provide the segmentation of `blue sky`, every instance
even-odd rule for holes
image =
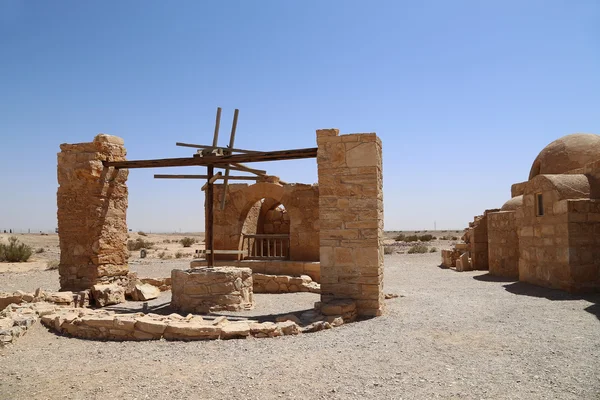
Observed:
[[[53,229],[56,225],[56,156],[60,143],[90,141],[99,131],[124,137],[130,159],[190,156],[193,150],[174,146],[176,141],[210,143],[217,105],[223,108],[221,144],[225,146],[234,108],[241,109],[236,146],[264,150],[315,147],[315,129],[337,127],[344,133],[377,132],[384,144],[384,186],[385,226],[387,230],[430,229],[458,229],[486,208],[500,207],[510,196],[510,184],[526,180],[534,157],[547,143],[570,132],[600,132],[600,2],[594,0],[498,1],[176,1],[33,2],[0,0],[0,229]],[[153,180],[153,173],[202,173],[200,168],[130,171],[129,228],[157,231],[203,231],[203,194],[198,181]],[[291,182],[316,182],[316,161],[306,160],[257,164]]]

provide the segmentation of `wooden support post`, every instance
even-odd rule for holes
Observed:
[[[219,107],[218,106],[217,111],[215,126],[213,141],[213,147],[216,147],[217,145],[219,132],[221,113],[221,108]]]
[[[239,112],[239,109],[235,109],[231,132],[230,136],[230,140],[228,148],[232,149],[234,145],[236,131]],[[230,169],[226,168],[225,172],[224,187],[222,196],[220,204],[220,210],[224,210],[225,206],[225,202],[228,189],[228,180]],[[228,151],[227,155],[231,154],[231,151]]]
[[[206,217],[205,222],[206,226],[205,231],[206,231],[205,246],[206,250],[209,250],[206,255],[207,259],[207,267],[214,267],[214,218],[213,211],[214,191],[214,187],[212,183],[208,183],[208,186],[206,192],[206,196],[205,211]],[[209,178],[209,182],[213,177],[214,169],[215,168],[211,165],[207,167],[207,174]]]

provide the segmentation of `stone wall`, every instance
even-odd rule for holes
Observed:
[[[488,213],[499,211],[497,208],[492,210],[486,210],[483,215],[475,217],[474,221],[471,225],[473,226],[469,229],[470,243],[471,268],[474,270],[486,270],[489,268],[488,251]]]
[[[351,299],[355,301],[358,315],[363,317],[380,315],[383,310],[383,202],[382,179],[382,147],[380,139],[374,133],[362,134],[340,135],[337,129],[317,130],[318,155],[320,242],[321,282],[321,298],[324,306],[336,300]]]
[[[223,267],[205,268],[185,270],[174,269],[171,274],[172,292],[171,306],[180,312],[207,313],[215,311],[238,311],[251,309],[254,305],[253,292],[252,271],[248,268]]]
[[[569,243],[569,282],[564,284],[564,289],[573,292],[600,292],[600,200],[581,199],[579,200],[567,200],[568,229]]]
[[[260,182],[252,185],[244,184],[229,184],[226,199],[226,206],[224,210],[220,210],[220,203],[224,185],[220,184],[214,184],[214,226],[215,248],[222,250],[236,250],[242,248],[242,233],[245,220],[257,202],[264,198],[274,200],[284,206],[289,217],[290,249],[290,259],[301,261],[319,261],[319,217],[318,213],[319,201],[319,190],[317,185],[295,184],[282,185],[277,183]],[[227,255],[215,255],[216,260],[229,260],[237,258]]]
[[[57,211],[60,246],[60,260],[59,269],[61,290],[82,290],[87,289],[100,282],[109,282],[116,277],[128,275],[128,252],[126,246],[127,236],[126,213],[128,202],[128,193],[126,183],[129,171],[103,167],[102,161],[125,161],[126,152],[122,139],[114,136],[98,134],[91,143],[69,144],[61,144],[61,151],[58,155],[58,174]]]
[[[268,234],[289,234],[290,230],[290,219],[289,215],[286,210],[279,207],[266,211],[265,216],[263,221],[261,221],[260,228],[263,228],[261,233]]]
[[[286,293],[305,292],[320,293],[320,285],[312,280],[309,276],[305,275],[299,276],[275,275],[261,274],[253,273],[252,277],[253,281],[253,293]]]
[[[306,275],[316,282],[320,282],[320,262],[277,260],[244,260],[240,261],[216,261],[215,266],[232,266],[244,268],[250,268],[254,274],[259,273],[263,274],[282,275],[297,276]],[[190,262],[190,268],[202,267],[207,265],[206,260],[198,259]]]
[[[516,183],[511,186],[511,198],[513,198],[524,194],[525,188],[527,184],[528,180],[524,182]]]
[[[563,288],[568,281],[569,261],[568,217],[566,200],[559,200],[558,193],[550,187],[542,185],[543,176],[539,175],[532,180],[523,197],[523,206],[516,211],[516,222],[518,227],[519,245],[519,280],[537,285],[555,288]],[[536,216],[536,193],[542,193],[545,212],[543,216]]]
[[[516,215],[516,211],[502,211],[487,213],[488,229],[488,262],[490,275],[518,279],[519,273],[518,267],[519,259],[519,239],[517,234]]]
[[[529,181],[525,189],[522,208],[517,209],[516,215],[519,228],[519,280],[538,285],[570,291],[580,291],[593,287],[596,283],[587,283],[582,277],[588,278],[594,274],[596,252],[593,243],[596,239],[594,218],[595,214],[594,201],[580,198],[590,196],[590,183],[586,175],[566,174],[564,175],[538,175]],[[536,204],[538,194],[542,196],[543,215],[539,215]]]

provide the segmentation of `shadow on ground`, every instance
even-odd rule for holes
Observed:
[[[473,279],[480,281],[489,282],[514,282],[517,280],[513,278],[495,276],[488,273],[486,273],[481,275],[473,276]]]
[[[600,294],[592,294],[582,295],[572,294],[561,290],[542,287],[523,282],[515,282],[510,284],[504,285],[505,290],[516,295],[522,295],[541,298],[545,298],[552,301],[563,301],[584,300],[594,304],[584,309],[584,310],[590,313],[600,320]]]
[[[157,304],[149,304],[146,309],[142,302],[127,302],[121,304],[104,307],[103,310],[113,311],[117,313],[127,314],[142,313],[152,313],[162,315],[178,314],[185,317],[188,313],[182,313],[172,309],[169,301],[168,302]],[[207,314],[197,314],[208,320],[223,316],[231,321],[244,320],[252,320],[262,322],[275,322],[278,317],[294,314],[298,317],[304,312],[314,310],[312,309],[306,309],[281,313],[258,315],[246,315],[242,312],[214,312]]]

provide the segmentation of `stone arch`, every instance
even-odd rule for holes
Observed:
[[[215,201],[214,205],[215,213],[215,249],[240,250],[244,223],[248,215],[261,199],[272,199],[273,204],[283,204],[290,218],[290,259],[300,261],[319,261],[318,187],[314,185],[296,184],[283,185],[274,183],[260,182],[252,185],[244,184],[236,184],[230,185],[226,196],[226,206],[224,210],[220,210],[220,200],[222,193],[223,185],[215,185]],[[217,259],[224,260],[234,258],[221,255]]]

